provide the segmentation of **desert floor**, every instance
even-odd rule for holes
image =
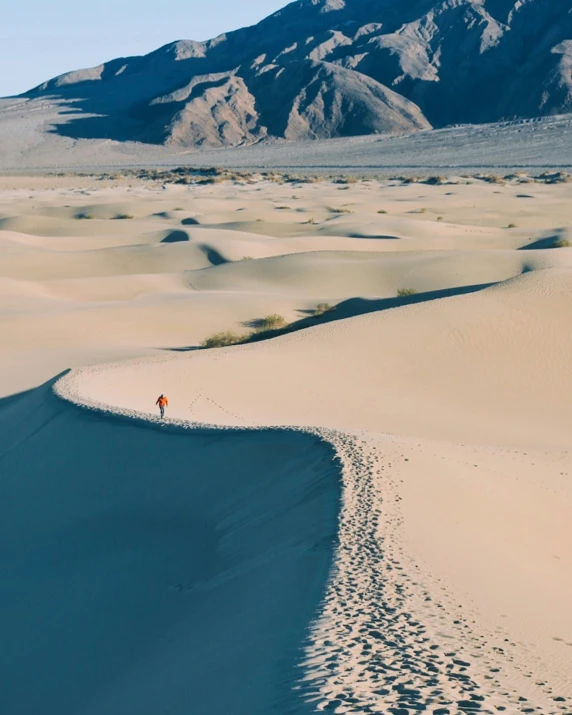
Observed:
[[[69,713],[247,713],[332,711],[339,713],[572,713],[572,185],[527,177],[451,178],[441,181],[284,179],[253,174],[182,184],[124,176],[112,179],[82,176],[0,178],[0,397],[0,468],[8,477],[0,489],[6,517],[0,540],[8,584],[2,603],[8,642],[1,699],[6,715],[46,711]],[[202,351],[203,340],[229,330],[247,343]],[[271,315],[283,317],[290,329],[255,333]],[[154,402],[162,391],[169,397],[168,420],[159,423]],[[25,686],[29,669],[43,673],[33,694]]]

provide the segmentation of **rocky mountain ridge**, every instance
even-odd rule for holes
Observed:
[[[90,69],[70,72],[42,84],[25,95],[32,103],[50,95],[68,105],[69,117],[52,131],[76,138],[105,138],[194,147],[239,146],[277,137],[292,140],[373,134],[398,134],[461,123],[478,123],[572,112],[572,0],[330,0],[298,0],[255,25],[203,42],[179,40],[142,57],[120,58]]]

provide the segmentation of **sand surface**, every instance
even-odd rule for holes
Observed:
[[[87,177],[12,177],[0,182],[0,313],[3,331],[0,395],[32,391],[0,402],[3,429],[2,466],[12,478],[4,484],[6,562],[14,575],[7,603],[26,592],[54,590],[37,622],[44,638],[31,649],[39,668],[55,635],[45,624],[62,605],[50,571],[29,582],[38,562],[54,559],[66,584],[71,560],[83,568],[87,553],[97,555],[89,574],[63,588],[92,588],[102,567],[111,575],[80,614],[60,619],[71,632],[88,619],[101,618],[108,634],[122,624],[132,629],[130,647],[147,636],[145,658],[119,662],[89,675],[89,656],[70,660],[78,635],[69,635],[61,668],[52,666],[40,690],[61,713],[156,712],[167,703],[172,713],[228,713],[224,699],[206,694],[229,682],[237,713],[334,711],[340,713],[572,712],[572,437],[572,248],[572,183],[458,180],[435,186],[391,181],[284,183],[259,179],[187,187],[132,179],[101,181]],[[126,559],[126,574],[144,564],[140,582],[123,583],[90,513],[89,491],[96,488],[104,514],[114,513],[113,534],[131,512],[133,543],[147,532],[138,512],[137,474],[145,474],[145,497],[154,494],[165,511],[147,510],[160,532],[176,510],[184,538],[155,542],[156,553],[173,553],[173,573],[145,571],[147,556]],[[240,528],[225,537],[251,553],[235,553],[193,601],[205,619],[183,609],[178,629],[166,595],[132,596],[153,583],[171,583],[191,541],[187,570],[196,575],[211,564],[208,535],[229,527],[218,503],[223,493],[224,508],[240,515]],[[219,331],[247,332],[268,314],[280,314],[297,329],[272,339],[219,349],[197,350],[202,340]],[[21,667],[31,652],[19,644],[3,712],[35,712],[32,695],[21,701]],[[25,541],[61,528],[63,534],[82,534],[73,558],[47,544],[44,557]],[[153,628],[130,626],[121,608],[109,618],[106,588],[132,599]],[[33,485],[57,473],[53,496],[69,494],[75,476],[83,475],[83,491],[68,502],[78,519]],[[37,606],[33,596],[15,612],[8,610],[11,639],[28,638],[32,625],[19,626]],[[239,631],[220,612],[237,607],[250,634],[270,630],[236,647]],[[195,535],[197,485],[217,477],[204,497],[205,531]],[[159,424],[153,403],[161,391],[169,396],[168,421]],[[261,569],[239,584],[234,570],[254,559]],[[196,460],[192,486],[171,473]],[[86,639],[103,659],[111,646],[85,631]],[[263,590],[264,612],[255,613],[247,593]],[[217,463],[201,424],[215,427]],[[52,387],[35,387],[69,367],[76,368]],[[73,435],[73,450],[53,451],[65,434]],[[293,506],[279,508],[285,479]],[[135,470],[123,470],[144,443]],[[336,542],[331,566],[332,525],[337,518]],[[313,317],[320,302],[336,308]],[[69,677],[83,680],[68,691],[64,683]],[[278,425],[312,434],[270,430]],[[292,526],[300,541],[291,552]],[[261,675],[258,655],[270,666]],[[68,404],[97,409],[93,415]],[[197,639],[213,644],[194,650]],[[403,288],[416,294],[397,298]]]

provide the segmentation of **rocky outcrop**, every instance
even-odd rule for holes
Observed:
[[[205,42],[178,41],[145,56],[117,59],[92,69],[71,72],[43,84],[26,94],[32,100],[50,94],[72,104],[77,117],[55,128],[60,133],[73,137],[128,139],[193,147],[237,146],[269,138],[306,139],[377,133],[404,133],[451,124],[491,122],[506,119],[542,116],[572,111],[572,0],[408,0],[299,0],[255,25]]]

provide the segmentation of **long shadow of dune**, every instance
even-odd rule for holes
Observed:
[[[203,245],[201,249],[207,258],[211,265],[216,266],[226,264],[228,261],[217,251],[209,246]]]
[[[560,230],[553,235],[539,239],[520,247],[518,250],[540,250],[558,248],[557,242],[565,238],[565,231]]]
[[[374,299],[360,298],[352,298],[341,302],[333,309],[319,316],[309,316],[301,319],[280,330],[263,332],[252,335],[250,340],[254,341],[311,327],[374,312],[381,312],[396,308],[455,296],[471,294],[488,288],[495,284],[495,282],[431,291],[410,296]]]
[[[401,297],[372,299],[362,298],[351,298],[343,301],[333,308],[318,316],[310,315],[290,324],[285,328],[255,332],[249,335],[243,342],[258,342],[319,325],[328,323],[374,312],[380,312],[409,305],[418,304],[435,300],[478,292],[497,284],[494,282],[445,289]],[[187,346],[189,347],[163,348],[161,349],[174,352],[188,352],[201,349],[197,346]],[[259,324],[259,320],[248,321],[245,326],[256,328]]]
[[[166,244],[176,243],[181,242],[187,242],[190,240],[188,235],[185,231],[179,230],[171,230],[161,241],[161,243]]]
[[[4,583],[0,592],[1,668],[0,711],[5,715],[42,712],[69,715],[90,711],[111,715],[202,712],[218,715],[228,714],[228,693],[232,693],[234,715],[264,715],[273,710],[273,700],[279,697],[284,712],[307,715],[314,711],[294,689],[309,627],[320,610],[332,563],[341,495],[339,474],[333,449],[315,436],[281,430],[189,430],[184,434],[174,426],[101,415],[55,398],[50,384],[0,401],[0,503],[4,506],[0,528],[0,566]],[[30,670],[36,674],[33,689],[27,686]],[[253,677],[259,689],[249,687]]]
[[[356,232],[348,234],[349,238],[363,239],[378,240],[401,240],[399,236],[389,235],[376,235],[366,234],[362,232]]]

